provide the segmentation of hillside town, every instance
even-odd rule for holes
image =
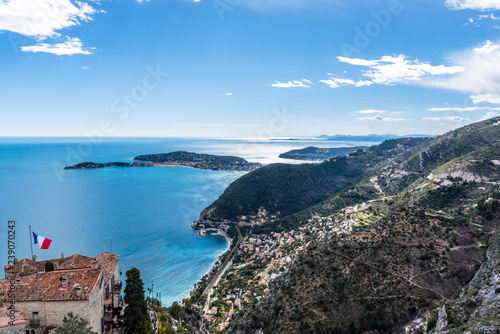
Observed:
[[[273,282],[286,272],[295,258],[313,241],[351,233],[357,228],[369,225],[377,219],[383,216],[385,205],[383,200],[364,203],[342,209],[338,214],[325,217],[318,214],[313,215],[304,226],[287,232],[264,234],[255,234],[251,232],[253,227],[276,221],[278,215],[270,215],[266,209],[261,207],[255,215],[246,215],[239,217],[238,222],[222,221],[197,221],[191,226],[199,231],[200,235],[215,230],[225,234],[232,224],[247,229],[248,233],[242,240],[229,265],[223,272],[220,278],[207,295],[207,299],[203,300],[205,313],[204,318],[210,325],[211,332],[222,332],[228,325],[237,312],[257,302],[268,293]]]

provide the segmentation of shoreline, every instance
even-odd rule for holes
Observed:
[[[223,236],[226,241],[226,247],[224,251],[220,254],[209,269],[197,280],[195,284],[196,284],[201,281],[202,278],[213,271],[216,264],[226,252],[227,252],[231,249],[231,245],[232,239],[223,231],[219,229],[213,228],[211,228],[206,230],[204,229],[198,230],[198,232],[204,231],[208,231],[212,230],[217,232],[214,234],[209,234],[209,236]],[[192,287],[191,289],[188,293],[180,302],[181,302],[186,299],[190,298],[191,294],[194,289]],[[202,236],[198,233],[199,237],[207,237],[206,235]]]

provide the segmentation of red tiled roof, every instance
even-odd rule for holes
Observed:
[[[68,257],[48,260],[37,261],[35,263],[36,272],[43,272],[46,261],[52,262],[54,264],[55,270],[59,271],[64,270],[70,270],[87,268],[102,269],[104,273],[104,283],[107,284],[112,275],[118,266],[119,256],[108,252],[104,252],[93,258],[77,254]],[[21,274],[24,265],[30,268],[29,273],[32,274],[32,260],[24,258],[24,259],[18,261],[12,268],[13,272]],[[9,265],[4,266],[5,270],[11,270]]]
[[[89,295],[93,292],[99,282],[101,275],[99,269],[76,269],[74,270],[53,271],[41,274],[20,277],[16,282],[15,300],[18,302],[23,301],[31,301],[78,300],[88,299]],[[81,286],[83,293],[79,298],[77,295],[77,291],[73,288],[78,284]],[[67,277],[68,282],[68,286],[63,289],[61,281],[63,276]],[[2,297],[2,302],[7,300],[6,289],[4,285]]]
[[[8,327],[12,326],[10,322],[14,321],[14,325],[17,326],[24,324],[28,324],[29,323],[25,315],[21,311],[17,310],[15,310],[15,315],[13,321],[9,316],[10,312],[8,311],[6,307],[0,307],[0,330],[1,332],[1,328]]]

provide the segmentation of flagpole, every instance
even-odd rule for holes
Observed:
[[[33,253],[33,243],[32,236],[31,225],[29,225],[30,239],[31,253],[32,259],[33,273],[35,273],[35,269]]]

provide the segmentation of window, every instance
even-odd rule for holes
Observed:
[[[39,313],[37,312],[33,312],[32,315],[32,319],[31,326],[39,326],[40,324]],[[34,334],[34,330],[32,330],[32,334]]]

